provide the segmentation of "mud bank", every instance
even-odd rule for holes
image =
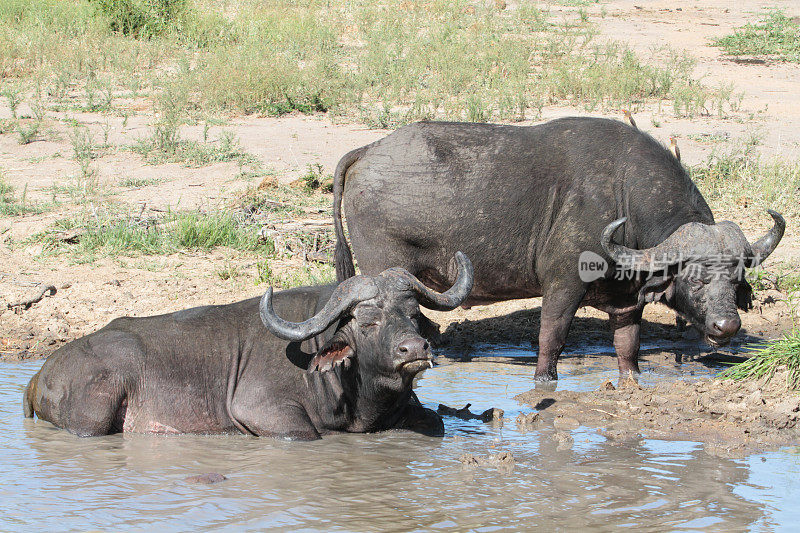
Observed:
[[[610,440],[622,442],[643,437],[670,440],[702,441],[707,453],[728,457],[741,457],[753,452],[800,443],[800,394],[787,390],[785,376],[778,373],[770,380],[739,382],[709,378],[689,381],[676,381],[643,387],[629,377],[616,383],[607,382],[597,390],[588,392],[554,391],[540,387],[518,395],[514,399],[537,410],[538,416],[532,417],[531,425],[562,427],[569,424],[602,428],[601,433]]]

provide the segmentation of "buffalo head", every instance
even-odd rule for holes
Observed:
[[[313,317],[301,323],[292,323],[279,318],[272,309],[272,288],[263,295],[260,306],[261,319],[269,331],[283,340],[301,341],[319,334],[338,320],[340,325],[333,337],[312,359],[308,369],[323,371],[347,369],[355,363],[359,368],[359,373],[395,389],[394,383],[407,387],[415,375],[433,365],[428,343],[420,334],[420,306],[438,310],[451,310],[461,304],[468,296],[473,284],[473,271],[471,263],[463,253],[456,252],[457,278],[453,286],[445,293],[438,293],[428,288],[403,268],[391,268],[376,276],[358,276],[347,279],[337,286],[323,309]]]
[[[693,222],[682,225],[659,245],[649,249],[637,250],[610,242],[615,230],[627,221],[624,217],[608,225],[603,232],[600,242],[607,254],[624,270],[661,275],[647,279],[639,294],[639,303],[662,300],[687,318],[712,346],[724,346],[742,325],[736,308],[747,310],[750,306],[751,288],[744,278],[744,269],[757,266],[775,250],[785,231],[785,221],[779,213],[768,210],[774,221],[772,229],[751,246],[738,225],[728,221],[712,224]]]

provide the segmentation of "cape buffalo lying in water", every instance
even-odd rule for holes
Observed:
[[[253,435],[313,439],[330,432],[369,432],[393,428],[406,428],[439,435],[444,431],[441,420],[433,411],[423,408],[412,394],[412,378],[432,365],[428,343],[419,334],[420,305],[447,311],[462,303],[473,286],[472,266],[464,254],[457,253],[458,274],[454,285],[443,294],[432,291],[403,269],[389,269],[376,276],[358,276],[336,285],[297,288],[274,294],[270,288],[260,301],[255,298],[227,305],[201,307],[153,317],[116,319],[102,329],[58,349],[31,380],[24,396],[25,416],[37,416],[83,437],[117,432],[192,433],[240,432]]]
[[[344,155],[334,175],[334,221],[337,238],[336,265],[339,280],[355,275],[353,261],[342,227],[342,203],[346,214],[351,243],[362,273],[375,273],[390,265],[401,265],[432,288],[440,288],[455,276],[452,263],[448,262],[454,250],[463,250],[475,263],[475,283],[468,305],[543,295],[536,379],[557,379],[556,367],[575,311],[587,304],[609,313],[620,373],[638,372],[639,332],[644,303],[661,300],[690,321],[712,345],[723,345],[741,328],[737,308],[748,309],[751,289],[742,276],[743,266],[754,267],[775,249],[786,227],[781,215],[771,211],[775,227],[751,246],[738,226],[730,222],[716,223],[709,207],[676,157],[651,137],[619,121],[593,118],[567,118],[529,127],[466,123],[423,122],[409,125],[376,142]],[[597,279],[580,275],[579,260],[584,252],[591,252],[588,262],[613,266]]]

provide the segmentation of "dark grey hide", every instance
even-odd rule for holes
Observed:
[[[556,367],[574,314],[579,307],[588,304],[608,313],[621,373],[637,372],[641,315],[645,302],[662,300],[690,321],[712,345],[725,344],[740,326],[737,308],[749,307],[750,289],[735,265],[716,266],[718,253],[742,258],[745,266],[754,266],[772,252],[784,233],[784,220],[773,211],[774,229],[752,246],[733,222],[716,223],[709,207],[678,160],[652,137],[618,121],[593,118],[567,118],[529,127],[466,123],[426,122],[409,125],[376,142],[348,153],[339,163],[334,178],[334,219],[337,236],[336,266],[339,280],[355,274],[352,257],[342,227],[342,206],[346,216],[351,242],[362,273],[377,273],[389,265],[401,265],[433,289],[444,287],[456,275],[450,258],[455,250],[463,250],[474,262],[475,284],[467,305],[543,296],[536,379],[557,379]],[[606,276],[593,282],[582,282],[578,268],[580,253],[587,251],[600,255],[611,264]],[[693,258],[698,267],[687,277],[686,259],[655,266],[640,257],[643,250],[651,257]],[[625,265],[632,279],[612,279],[616,264]]]
[[[272,294],[227,305],[206,306],[154,317],[116,319],[100,330],[66,345],[51,355],[30,382],[23,399],[26,417],[35,415],[83,437],[118,432],[184,433],[237,433],[307,439],[333,432],[369,432],[401,427],[435,435],[443,434],[442,420],[432,411],[421,406],[411,391],[413,378],[432,365],[428,342],[419,334],[420,304],[443,310],[455,308],[467,297],[473,280],[471,265],[463,254],[457,254],[458,278],[451,289],[442,294],[431,291],[403,269],[390,269],[376,276],[358,276],[335,286],[302,287]]]

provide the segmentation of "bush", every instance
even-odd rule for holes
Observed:
[[[183,18],[187,11],[187,0],[92,0],[108,18],[112,30],[118,32],[138,38],[148,38],[163,33],[180,22]]]
[[[777,10],[766,12],[758,23],[746,25],[732,33],[716,40],[712,44],[721,48],[730,55],[753,55],[760,56],[765,55],[781,61],[800,62],[800,25],[796,18],[790,17]]]

